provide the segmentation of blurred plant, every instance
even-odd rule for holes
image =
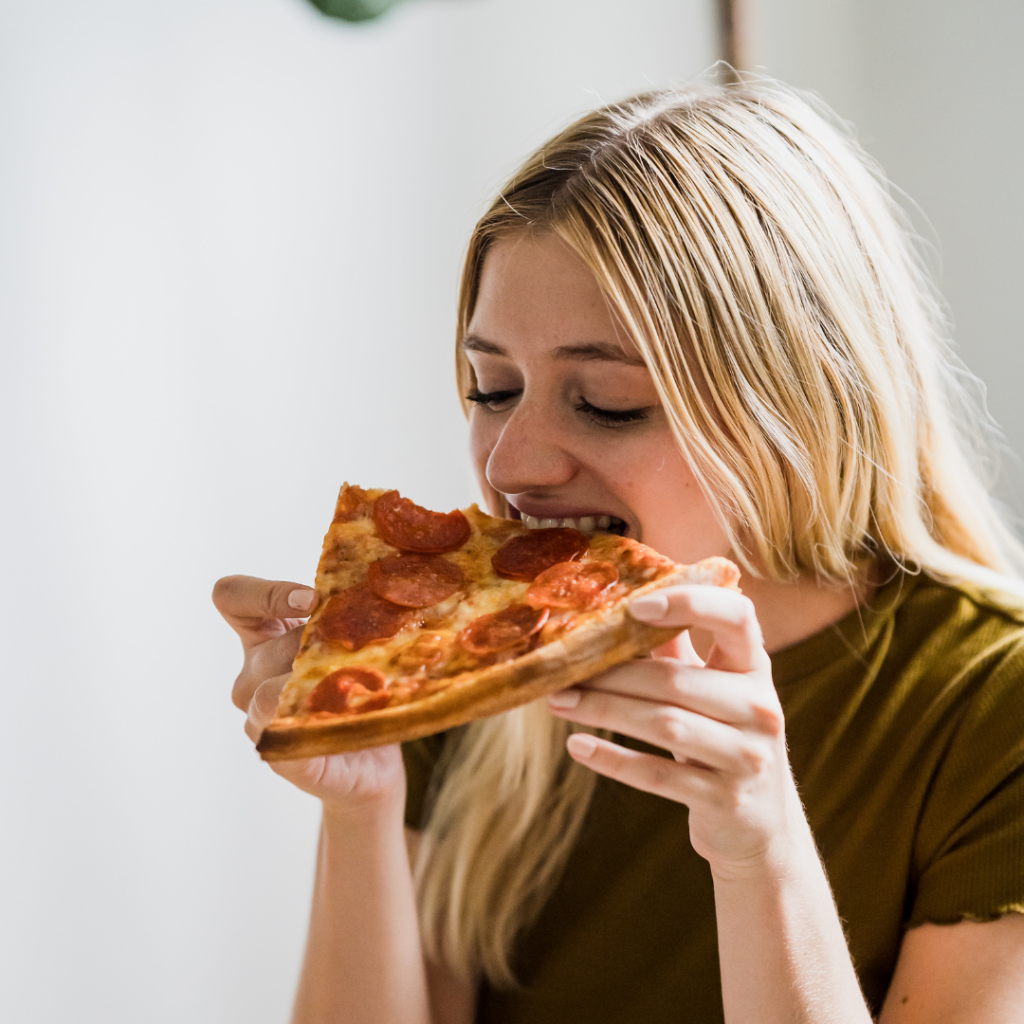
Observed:
[[[378,17],[395,5],[400,0],[309,0],[313,5],[323,13],[329,16],[352,22],[358,22],[370,20]]]

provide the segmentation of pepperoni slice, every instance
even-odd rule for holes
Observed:
[[[366,582],[342,591],[330,598],[317,624],[318,633],[322,639],[340,643],[351,650],[356,650],[373,641],[389,639],[406,626],[419,620],[413,611],[399,606],[374,594]]]
[[[514,646],[539,631],[548,617],[547,608],[536,609],[522,603],[515,603],[498,612],[481,616],[471,622],[459,635],[458,640],[466,650],[474,654],[483,655],[498,652]]]
[[[396,489],[384,493],[376,501],[373,514],[374,521],[381,536],[386,542],[404,551],[439,554],[456,550],[468,540],[471,532],[469,524],[462,512],[457,510],[446,514],[431,511],[414,504],[411,500],[401,497]]]
[[[463,586],[464,576],[460,568],[452,562],[438,555],[430,554],[405,554],[381,559],[368,564],[368,584],[373,593],[395,604],[409,608],[426,608],[442,601],[456,593]]]
[[[619,575],[614,563],[602,562],[566,562],[557,564],[541,573],[527,591],[524,600],[533,607],[543,607],[563,609],[584,610],[596,606],[604,593],[618,581]]]
[[[350,697],[379,691],[386,699],[387,693],[383,693],[386,683],[385,677],[379,671],[365,667],[353,666],[337,670],[327,675],[316,685],[307,698],[307,707],[310,712],[326,712],[339,714],[349,709]]]
[[[576,561],[589,550],[589,541],[582,532],[570,528],[534,529],[511,538],[492,557],[492,567],[499,576],[518,581],[532,582],[543,572],[558,563]]]

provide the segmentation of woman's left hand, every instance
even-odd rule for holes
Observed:
[[[686,626],[711,632],[714,642],[705,663],[697,656],[685,633],[676,643],[676,657],[658,657],[625,663],[583,684],[548,696],[551,713],[580,724],[629,736],[670,752],[672,759],[630,749],[586,733],[573,734],[567,745],[573,759],[621,783],[688,805],[691,843],[719,877],[747,876],[782,867],[794,839],[810,834],[787,759],[783,716],[752,602],[736,592],[710,586],[682,585],[639,598],[629,608],[636,619],[660,626]]]

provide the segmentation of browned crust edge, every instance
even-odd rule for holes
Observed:
[[[661,628],[642,623],[628,614],[627,603],[643,594],[677,584],[691,582],[710,583],[716,575],[723,585],[735,589],[738,572],[726,559],[709,559],[637,589],[612,609],[609,615],[584,624],[564,637],[512,661],[456,676],[444,690],[411,703],[332,721],[304,722],[301,726],[274,722],[263,733],[256,748],[265,761],[288,760],[351,751],[416,739],[509,710],[586,679],[631,658],[643,656],[677,636],[683,628]]]

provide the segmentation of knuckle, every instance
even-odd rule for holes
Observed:
[[[691,731],[685,718],[677,709],[669,707],[661,710],[656,714],[655,721],[656,733],[670,745],[674,745],[685,742],[687,738],[691,735]]]
[[[737,785],[726,785],[716,789],[714,800],[716,808],[724,814],[735,815],[742,811],[745,804],[745,799],[742,791]]]
[[[666,669],[666,685],[673,700],[684,701],[692,697],[694,688],[694,673],[685,667],[675,666]]]
[[[251,648],[251,660],[254,670],[263,678],[268,678],[289,670],[298,647],[301,634],[301,630],[291,630]]]
[[[757,621],[755,607],[750,598],[744,595],[740,595],[737,602],[736,621],[739,626],[749,626]]]
[[[654,658],[642,663],[657,683],[673,688],[683,670],[678,662],[669,658]]]
[[[664,790],[670,787],[674,781],[673,774],[676,768],[676,763],[663,758],[655,758],[656,763],[651,766],[651,781],[655,790]]]
[[[766,769],[770,760],[765,751],[755,744],[744,744],[739,751],[741,763],[749,774],[760,774]]]
[[[264,617],[269,619],[278,617],[278,606],[282,597],[283,584],[277,583],[270,583],[260,588],[258,596],[258,603],[259,613]]]
[[[755,703],[751,709],[755,725],[763,732],[772,737],[776,737],[782,734],[784,730],[784,720],[781,708],[766,704]]]
[[[214,584],[211,595],[214,605],[220,610],[224,610],[231,600],[234,595],[237,588],[238,576],[227,576],[217,580]]]

